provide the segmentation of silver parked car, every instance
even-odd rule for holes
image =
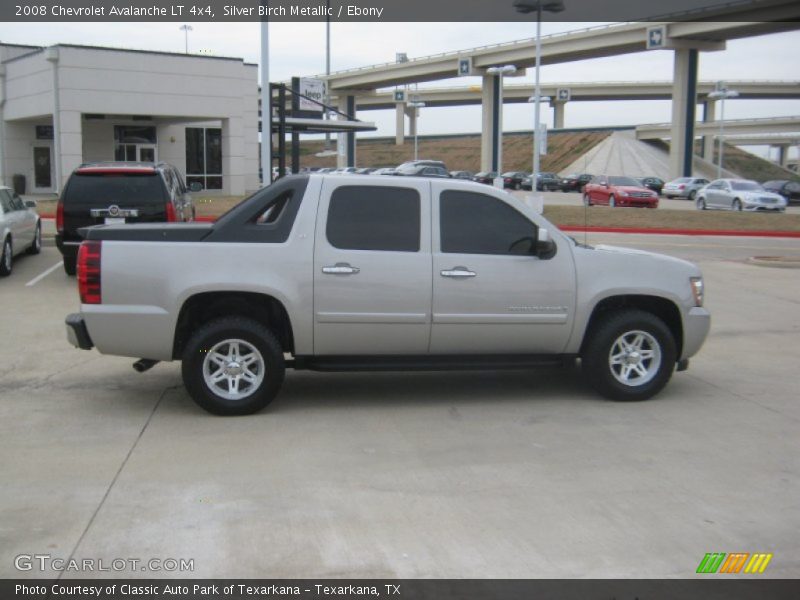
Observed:
[[[661,192],[666,198],[671,199],[676,197],[681,198],[685,198],[692,201],[696,199],[697,192],[709,183],[709,180],[704,178],[682,177],[669,182],[664,185]]]
[[[763,211],[784,212],[787,204],[785,198],[778,194],[766,191],[759,183],[750,180],[734,179],[719,179],[712,182],[697,193],[696,205],[699,210],[714,209],[724,209],[740,211]]]
[[[25,202],[8,187],[0,187],[0,240],[2,240],[2,249],[0,253],[0,276],[8,276],[12,270],[13,257],[25,251],[31,254],[38,254],[41,249],[41,220],[35,209],[36,203],[31,200]]]

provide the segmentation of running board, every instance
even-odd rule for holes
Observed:
[[[293,360],[286,360],[286,367],[301,370],[308,370],[332,372],[361,371],[431,371],[476,370],[524,369],[535,367],[573,366],[577,355],[435,355],[409,356],[298,356]]]

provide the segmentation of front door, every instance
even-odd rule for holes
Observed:
[[[33,191],[41,192],[42,191],[51,191],[53,186],[52,157],[52,153],[50,145],[34,145],[33,150],[34,174],[33,187]]]
[[[323,183],[315,236],[314,275],[314,354],[319,355],[418,355],[428,353],[432,284],[431,278],[429,182],[415,178],[402,183],[357,185],[336,177],[326,177]]]
[[[541,259],[531,253],[540,234],[537,225],[515,205],[513,198],[504,194],[503,198],[480,192],[447,189],[447,182],[434,182],[432,194],[434,243],[433,256],[433,319],[430,350],[432,354],[555,354],[563,352],[571,331],[575,308],[575,275],[571,254],[568,248],[558,248],[554,257]]]

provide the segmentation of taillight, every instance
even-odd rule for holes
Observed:
[[[166,207],[166,216],[168,222],[176,222],[177,218],[175,210],[172,202],[167,202]]]
[[[685,184],[680,184],[679,187],[679,189],[683,190],[686,187]]]
[[[86,304],[102,304],[101,283],[101,259],[102,241],[83,241],[79,248],[77,260],[77,272],[78,286],[81,303]]]
[[[56,217],[56,228],[58,233],[62,233],[64,229],[64,207],[63,200],[59,199],[57,204]]]

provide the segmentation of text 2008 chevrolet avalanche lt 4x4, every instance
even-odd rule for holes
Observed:
[[[143,358],[133,366],[144,371],[158,361],[181,360],[184,384],[198,405],[216,414],[247,414],[265,407],[279,392],[286,367],[322,370],[395,370],[523,367],[543,363],[563,363],[579,357],[586,376],[599,393],[617,400],[643,400],[663,389],[675,368],[684,369],[707,335],[711,319],[703,306],[703,281],[698,267],[681,260],[639,251],[578,244],[506,192],[469,182],[415,178],[307,175],[287,177],[251,196],[212,224],[103,225],[85,229],[78,261],[81,312],[67,317],[68,338],[74,346],[103,353]]]

